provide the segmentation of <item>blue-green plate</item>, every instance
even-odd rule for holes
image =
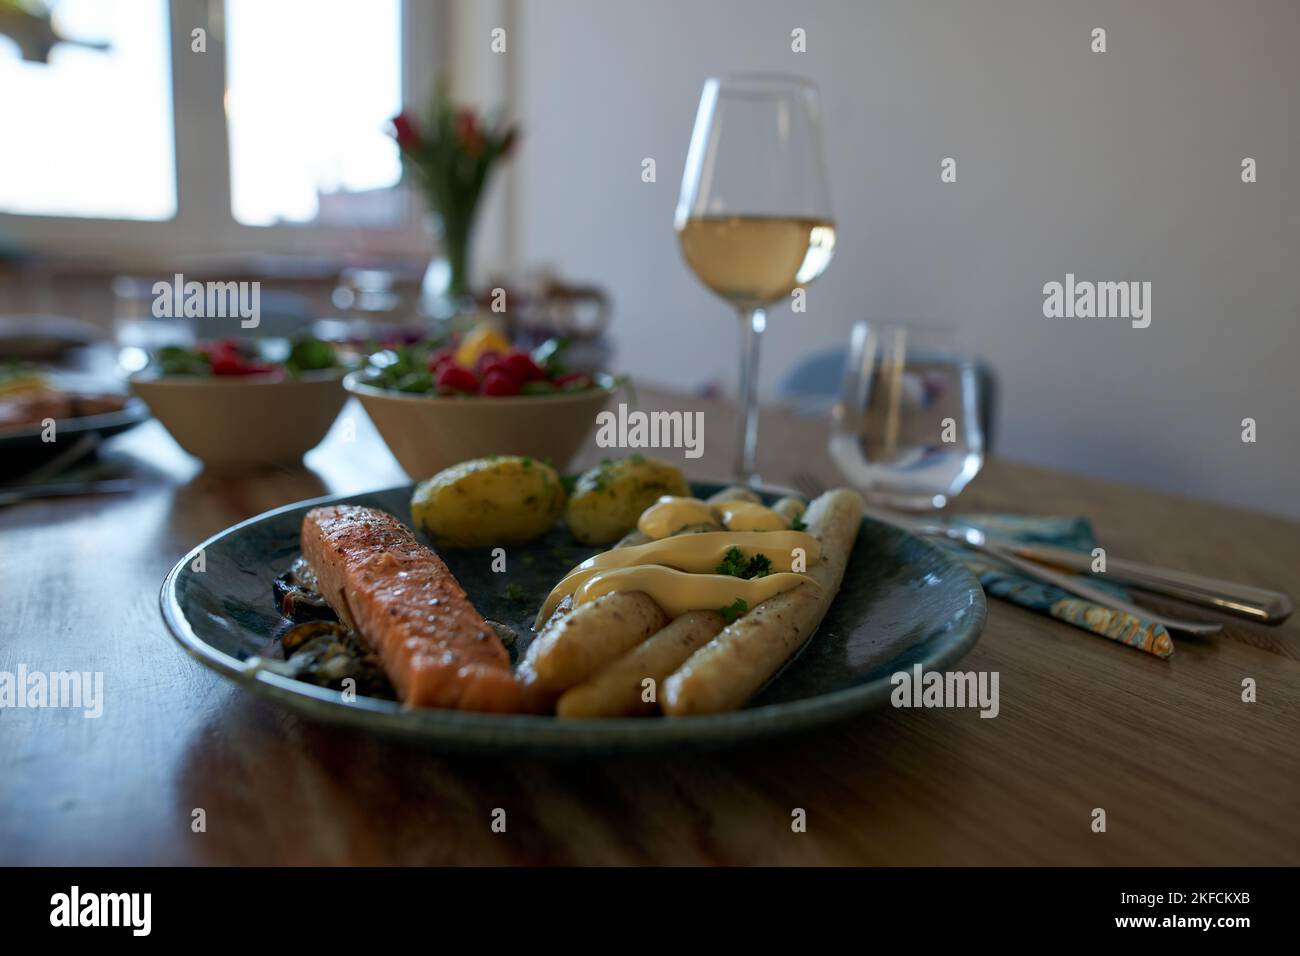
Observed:
[[[696,717],[569,720],[538,716],[509,716],[426,709],[409,711],[390,701],[361,697],[349,703],[338,693],[247,665],[250,658],[267,655],[284,623],[272,595],[272,582],[298,555],[302,517],[312,507],[343,502],[382,508],[410,525],[410,485],[367,494],[329,497],[285,506],[235,525],[200,545],[169,572],[161,593],[161,611],[174,637],[200,662],[253,691],[316,718],[425,741],[442,748],[547,753],[617,752],[652,749],[715,748],[763,737],[804,730],[844,718],[889,700],[891,675],[919,664],[926,670],[946,668],[972,647],[983,626],[987,610],[980,584],[952,557],[923,540],[870,520],[864,521],[841,589],[819,629],[799,653],[743,710]],[[492,572],[489,551],[439,552],[485,618],[513,625],[522,636],[512,655],[526,649],[532,616],[553,585],[575,564],[592,554],[559,528],[538,543],[510,548],[505,573]],[[723,486],[695,483],[695,494],[705,498]],[[201,571],[194,568],[201,550]]]
[[[6,480],[38,466],[70,446],[74,440],[94,433],[103,440],[135,427],[150,418],[148,408],[140,399],[133,397],[128,399],[123,408],[117,411],[58,420],[55,425],[58,441],[45,441],[42,436],[45,429],[40,424],[0,430],[0,473]]]

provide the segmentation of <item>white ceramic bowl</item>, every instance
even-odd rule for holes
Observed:
[[[183,449],[212,466],[237,468],[296,463],[325,436],[346,400],[340,369],[306,373],[295,379],[267,375],[245,376],[135,376],[130,381],[130,386]]]
[[[507,397],[477,396],[444,396],[405,393],[377,387],[366,382],[374,373],[365,369],[346,376],[343,387],[357,396],[397,460],[413,480],[420,481],[462,461],[494,455],[521,455],[549,461],[558,469],[565,468],[581,448],[596,423],[596,415],[606,407],[615,389],[607,378],[599,379],[599,387],[577,392]]]

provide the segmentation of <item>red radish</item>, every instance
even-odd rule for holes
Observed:
[[[438,386],[465,392],[475,392],[478,387],[478,380],[473,371],[454,365],[446,365],[438,374],[437,379]]]
[[[444,367],[449,364],[454,363],[454,357],[451,349],[442,349],[433,353],[429,358],[427,365],[428,369],[432,372],[438,372]]]
[[[574,391],[588,388],[591,384],[591,379],[586,373],[574,372],[558,376],[553,381],[556,386],[567,391]]]
[[[275,367],[263,362],[246,358],[238,354],[229,352],[220,352],[210,356],[209,360],[211,365],[213,374],[219,376],[238,376],[264,374],[276,371]]]
[[[540,380],[545,377],[545,373],[525,350],[512,349],[504,357],[501,362],[511,374],[522,383]]]
[[[498,372],[515,379],[517,378],[501,358],[494,358],[488,362],[480,363],[479,368],[479,375],[485,379],[487,375],[493,372]]]
[[[475,363],[475,370],[479,376],[484,376],[490,368],[498,362],[501,358],[502,353],[496,350],[488,350],[479,355]]]
[[[507,372],[499,368],[493,368],[484,375],[481,385],[482,394],[490,396],[513,396],[520,394],[520,383]]]

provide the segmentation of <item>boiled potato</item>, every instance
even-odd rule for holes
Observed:
[[[416,526],[425,530],[438,545],[460,548],[485,547],[527,542],[541,536],[552,527],[563,511],[566,496],[560,476],[552,467],[534,459],[512,456],[496,456],[464,462],[446,469],[419,485],[412,498],[411,511]]]
[[[615,541],[635,528],[642,511],[663,495],[690,496],[691,492],[689,485],[678,469],[664,462],[634,455],[624,459],[606,461],[581,476],[569,500],[565,515],[567,524],[577,540],[588,545],[608,544]]]

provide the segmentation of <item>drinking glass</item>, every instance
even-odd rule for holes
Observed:
[[[739,478],[755,485],[758,420],[757,378],[760,342],[769,306],[818,277],[829,265],[836,240],[824,167],[817,87],[798,77],[765,74],[745,74],[724,78],[709,78],[704,85],[686,161],[674,223],[685,261],[708,288],[734,306],[741,320],[740,398],[743,411],[736,470]]]
[[[977,363],[959,355],[955,331],[941,327],[859,322],[854,327],[839,400],[834,409],[830,453],[847,478],[877,504],[908,510],[941,509],[977,475],[985,459]]]

